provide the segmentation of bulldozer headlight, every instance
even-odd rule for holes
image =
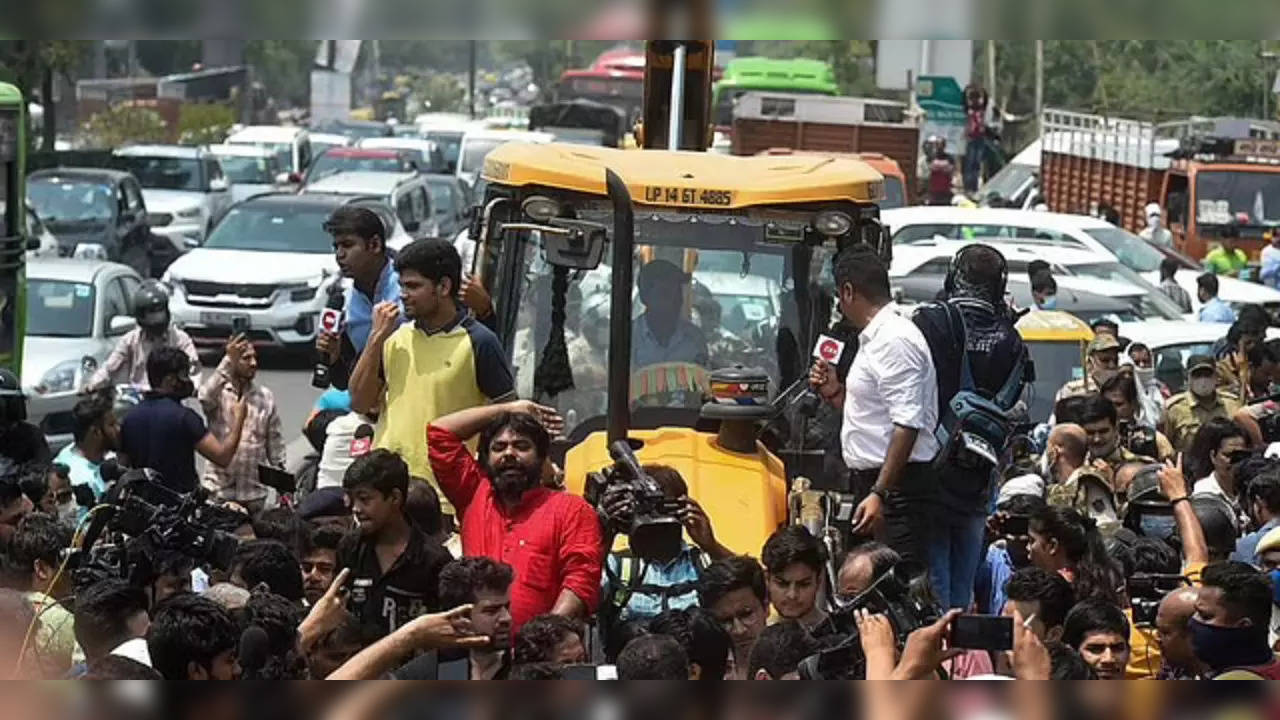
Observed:
[[[851,217],[843,212],[833,211],[823,211],[816,215],[813,222],[814,228],[823,235],[829,237],[840,237],[849,233],[853,226],[853,221]]]
[[[544,196],[531,196],[522,203],[522,211],[529,217],[538,222],[546,222],[560,215],[561,207],[557,201]]]

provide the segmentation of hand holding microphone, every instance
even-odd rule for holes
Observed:
[[[331,385],[330,367],[338,361],[340,346],[340,335],[342,324],[342,315],[345,302],[343,290],[340,282],[335,282],[329,288],[327,301],[320,317],[320,323],[317,333],[316,353],[311,384],[318,389],[327,389]]]

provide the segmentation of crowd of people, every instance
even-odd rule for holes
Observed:
[[[491,327],[494,305],[447,241],[423,240],[389,253],[380,219],[367,209],[344,205],[327,222],[341,272],[351,281],[340,331],[320,334],[316,349],[331,382],[303,431],[313,450],[289,487],[283,486],[284,434],[274,394],[257,382],[256,349],[240,335],[231,338],[217,367],[202,377],[198,356],[150,287],[137,301],[140,322],[74,408],[74,441],[55,456],[28,422],[16,377],[0,375],[0,649],[6,677],[126,679],[341,678],[457,679],[1135,678],[1280,677],[1275,654],[1280,603],[1280,462],[1265,452],[1274,432],[1280,347],[1264,339],[1270,318],[1258,308],[1242,308],[1215,353],[1186,360],[1186,391],[1171,395],[1155,376],[1151,349],[1120,337],[1116,324],[1097,322],[1080,379],[1065,378],[1050,418],[1026,418],[1021,394],[1036,372],[1005,299],[1006,263],[997,249],[974,243],[954,258],[943,298],[910,311],[893,304],[883,258],[857,244],[839,252],[831,267],[843,331],[857,349],[835,366],[816,360],[808,380],[835,423],[850,503],[839,557],[829,535],[795,523],[777,528],[759,548],[728,548],[677,469],[644,465],[682,539],[676,544],[618,550],[639,509],[631,489],[610,487],[595,505],[568,491],[550,450],[564,423],[554,408],[514,397],[514,370]],[[1042,268],[1031,269],[1038,307],[1049,309],[1056,286]],[[142,401],[124,408],[111,392],[115,382],[145,387]],[[985,632],[965,639],[960,626],[973,614],[986,616]]]

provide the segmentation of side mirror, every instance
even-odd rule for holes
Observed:
[[[112,316],[109,322],[107,335],[122,335],[132,330],[136,327],[137,323],[134,317],[123,315]]]
[[[212,178],[209,183],[209,190],[212,192],[226,192],[229,188],[229,183],[224,177]]]
[[[556,266],[579,270],[592,270],[599,266],[608,238],[608,231],[603,225],[584,221],[560,218],[553,218],[548,223],[556,232],[545,231],[541,232],[548,262]]]

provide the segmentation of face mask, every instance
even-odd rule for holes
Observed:
[[[1058,306],[1056,295],[1049,295],[1040,304],[1041,309],[1046,310],[1055,310]]]
[[[1134,366],[1134,375],[1136,380],[1142,385],[1149,385],[1154,379],[1154,367],[1145,368]]]
[[[57,512],[59,520],[65,523],[68,523],[74,526],[77,520],[79,512],[79,508],[74,500],[70,502],[57,505]]]
[[[1193,617],[1189,622],[1193,650],[1197,658],[1214,670],[1265,663],[1271,654],[1267,644],[1267,630],[1253,627],[1220,627],[1206,624]]]
[[[1190,390],[1195,396],[1203,398],[1212,397],[1216,388],[1216,380],[1211,377],[1206,378],[1193,378],[1189,384]]]
[[[1093,372],[1093,378],[1099,387],[1104,386],[1107,382],[1118,374],[1118,369],[1098,369]]]

